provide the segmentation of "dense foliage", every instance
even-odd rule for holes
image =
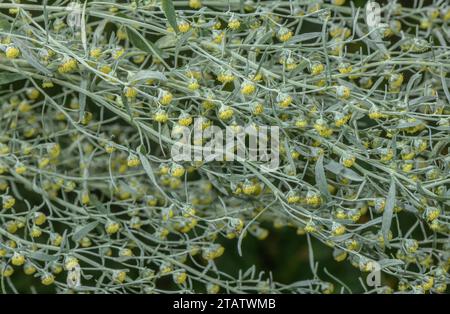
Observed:
[[[447,288],[450,261],[449,222],[449,190],[450,58],[450,7],[446,1],[385,1],[380,8],[380,19],[367,13],[361,1],[330,0],[252,1],[200,0],[180,1],[158,0],[69,2],[65,0],[36,2],[0,1],[0,190],[2,205],[0,213],[0,250],[1,292],[32,291],[116,293],[219,292],[329,293],[351,292],[340,272],[324,274],[322,264],[315,262],[311,241],[319,241],[335,262],[349,263],[359,270],[363,292],[444,293]],[[175,162],[170,153],[182,127],[194,128],[194,119],[200,119],[202,129],[280,126],[280,166],[273,172],[264,172],[260,161],[231,161]],[[216,261],[231,253],[247,258],[242,246],[250,237],[265,241],[270,232],[280,232],[281,228],[293,228],[300,237],[307,237],[310,278],[279,282],[277,274],[253,268],[232,273],[224,271]],[[371,287],[362,278],[379,270],[390,283]],[[36,278],[32,287],[18,288],[21,272]],[[234,241],[225,251],[224,242]],[[192,143],[206,146],[207,141]]]

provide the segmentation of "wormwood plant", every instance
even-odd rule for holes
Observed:
[[[311,249],[311,240],[322,241],[336,262],[349,263],[361,271],[361,283],[366,292],[444,293],[447,289],[450,254],[449,229],[449,129],[450,8],[446,1],[385,1],[380,6],[380,17],[367,15],[362,3],[342,0],[240,1],[234,0],[45,1],[21,1],[0,1],[0,189],[2,205],[0,213],[0,250],[1,292],[16,292],[21,272],[36,278],[26,292],[41,290],[44,284],[56,292],[132,293],[204,292],[244,293],[248,292],[309,293],[351,292],[339,274],[329,274],[325,279]],[[174,162],[170,152],[181,126],[193,128],[193,119],[202,119],[202,127],[280,126],[280,168],[265,174],[260,161]],[[234,274],[225,273],[215,262],[225,253],[223,239],[235,239],[234,249],[245,258],[241,245],[249,236],[263,240],[278,228],[295,228],[299,236],[308,237],[311,279],[284,283],[277,282],[275,274],[252,269]],[[391,285],[366,286],[363,274],[380,271]],[[192,144],[202,147],[206,141]]]

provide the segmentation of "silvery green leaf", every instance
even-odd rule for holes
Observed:
[[[299,42],[308,41],[313,39],[317,39],[316,40],[320,38],[321,34],[320,32],[309,32],[307,33],[302,33],[304,34],[297,35],[291,38],[290,43],[295,43]]]
[[[328,170],[337,175],[339,175],[349,179],[353,181],[364,181],[364,178],[362,177],[354,171],[345,167],[339,163],[338,163],[334,161],[331,161],[324,167]]]
[[[133,121],[133,116],[130,106],[128,102],[128,99],[123,95],[121,95],[121,98],[122,102],[125,107],[128,114],[130,118],[130,121]]]
[[[442,73],[441,76],[441,80],[443,89],[447,99],[450,104],[450,93],[448,87],[448,85],[445,78],[445,75]],[[442,68],[441,71],[441,72],[443,72]]]
[[[213,175],[208,172],[206,172],[208,179],[213,186],[219,191],[223,194],[228,196],[229,195],[228,192],[224,186],[218,182],[218,181]]]
[[[383,214],[381,231],[384,239],[384,242],[388,245],[389,239],[388,241],[388,236],[392,221],[393,213],[394,205],[395,207],[396,187],[395,180],[391,178],[391,182],[387,197],[387,198]]]
[[[82,89],[79,94],[80,111],[79,114],[80,119],[84,116],[86,105],[86,94],[83,92],[82,91],[85,91],[88,87],[88,80],[84,79],[83,79],[80,85],[80,86]]]
[[[406,264],[401,260],[395,259],[383,259],[379,261],[378,260],[378,265],[379,263],[381,269],[386,268],[392,266],[402,265]]]
[[[177,42],[177,39],[175,35],[173,34],[168,34],[170,35],[166,35],[157,40],[155,43],[156,46],[161,49],[166,48],[175,47]]]
[[[16,81],[21,80],[27,78],[23,75],[18,73],[2,72],[4,73],[0,73],[0,85],[12,83]]]
[[[433,96],[422,96],[410,100],[409,102],[409,106],[419,105],[417,106],[419,106],[424,103],[429,102],[433,102],[435,101],[435,97]]]
[[[174,6],[172,0],[163,0],[161,1],[162,7],[162,9],[171,27],[177,32],[179,32],[178,26],[177,24],[175,11]]]
[[[401,129],[413,127],[417,126],[423,123],[422,121],[418,120],[410,122],[409,121],[401,120],[398,125],[391,128],[394,129]]]
[[[58,260],[58,256],[53,255],[49,255],[38,251],[34,252],[32,251],[28,253],[28,257],[36,260],[48,262]]]
[[[0,17],[0,30],[5,31],[10,31],[11,25],[6,18],[2,17]]]
[[[418,80],[420,81],[422,77],[423,76],[419,73],[417,73],[413,75],[408,82],[406,90],[406,95],[409,95],[411,90],[413,87],[414,83]]]
[[[315,177],[317,186],[321,193],[326,199],[328,202],[330,199],[330,194],[328,190],[328,185],[326,179],[323,163],[323,155],[320,155],[317,161],[316,160],[315,171]]]
[[[53,73],[52,72],[39,62],[39,60],[35,57],[33,53],[28,47],[25,43],[24,41],[18,39],[14,39],[14,43],[18,46],[21,52],[22,56],[29,64],[35,68],[40,72],[44,74],[50,75]]]
[[[145,52],[150,53],[160,60],[161,61],[163,61],[163,51],[162,51],[155,45],[149,41],[135,29],[127,25],[126,29],[127,31],[127,35],[133,46]]]
[[[166,81],[167,77],[161,72],[157,71],[146,70],[142,70],[130,75],[129,82],[133,82],[151,79],[156,79],[160,81]]]
[[[79,228],[72,236],[73,241],[77,242],[80,240],[96,228],[99,223],[98,221],[93,221]]]
[[[94,205],[98,211],[100,213],[105,215],[109,214],[109,210],[104,206],[102,202],[101,203],[95,195],[94,195],[92,196],[91,197],[91,201]]]
[[[87,55],[87,42],[86,23],[86,6],[88,2],[86,0],[83,6],[81,17],[81,39],[84,50]]]

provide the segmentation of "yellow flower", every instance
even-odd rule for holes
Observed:
[[[187,277],[187,274],[184,272],[176,272],[178,273],[174,273],[173,278],[174,281],[178,284],[182,284],[186,281]]]
[[[8,13],[12,15],[16,15],[18,14],[20,9],[18,8],[10,8],[8,12],[10,12]]]
[[[231,82],[235,79],[234,75],[229,71],[226,71],[221,73],[217,76],[217,80],[222,83],[225,84]]]
[[[258,102],[254,103],[253,103],[251,107],[251,111],[253,115],[259,115],[263,113],[264,111],[264,106],[260,103],[256,103]]]
[[[352,71],[352,67],[351,65],[346,63],[343,63],[339,65],[338,69],[341,74],[347,74],[351,72]]]
[[[102,50],[99,48],[95,48],[90,51],[90,56],[95,59],[97,59],[101,56]]]
[[[47,219],[47,217],[44,213],[40,212],[35,212],[34,215],[34,223],[39,226],[45,223]]]
[[[135,57],[134,55],[132,59],[135,64],[142,64],[145,60],[146,56],[144,55],[136,55]]]
[[[6,48],[5,54],[8,59],[15,59],[19,57],[20,56],[20,52],[19,48],[12,46],[8,46],[10,47]]]
[[[308,233],[312,233],[317,231],[317,229],[316,225],[313,221],[309,221],[311,222],[308,222],[304,229],[305,232]]]
[[[168,115],[165,110],[160,109],[162,110],[158,110],[154,115],[154,120],[157,122],[162,123],[166,123],[168,120]]]
[[[285,108],[289,106],[292,102],[293,100],[291,96],[289,95],[281,94],[277,96],[277,100],[278,104],[280,107]]]
[[[71,58],[66,58],[62,64],[58,67],[58,72],[62,74],[67,73],[69,73],[77,69],[78,65],[77,61],[75,59]]]
[[[207,286],[207,293],[210,294],[217,294],[220,290],[220,286],[216,284],[208,283]]]
[[[9,265],[0,264],[1,267],[2,265],[1,272],[0,274],[4,277],[9,277],[14,273],[14,269]]]
[[[130,154],[127,159],[127,166],[130,167],[136,167],[140,165],[141,164],[140,160],[136,155],[132,154]]]
[[[336,89],[336,93],[339,98],[346,99],[350,96],[351,92],[349,87],[345,86],[338,86]]]
[[[11,259],[11,264],[15,266],[20,266],[24,264],[25,262],[25,258],[22,254],[16,253],[15,252]]]
[[[299,203],[301,199],[299,195],[295,193],[290,193],[287,198],[288,203],[291,204]]]
[[[105,227],[105,231],[110,235],[114,234],[118,232],[120,228],[120,224],[116,222],[111,221],[107,223]]]
[[[398,90],[402,85],[403,84],[404,78],[403,74],[399,73],[401,74],[394,74],[390,76],[389,81],[389,86],[390,90]]]
[[[42,276],[41,281],[42,284],[47,286],[53,284],[55,280],[55,278],[53,274],[46,274]]]
[[[18,111],[24,113],[31,111],[32,107],[27,101],[23,101],[19,104],[18,109]]]
[[[169,105],[173,98],[173,95],[168,91],[162,91],[159,98],[159,102],[163,105]]]
[[[225,33],[222,31],[213,31],[213,42],[217,44],[223,43],[222,42],[225,36]]]
[[[51,244],[54,246],[59,246],[62,242],[63,238],[62,237],[59,233],[52,233],[50,236]]]
[[[423,29],[427,29],[431,28],[432,24],[432,21],[431,20],[427,18],[424,18],[420,20],[420,28]]]
[[[230,19],[228,23],[228,27],[233,30],[235,30],[239,29],[240,25],[241,25],[239,20],[238,19],[233,17],[233,18]]]
[[[383,118],[384,118],[388,117],[384,114],[380,112],[375,108],[372,108],[369,113],[369,115],[368,115],[370,119],[374,119],[375,120]]]
[[[193,9],[200,9],[202,6],[202,4],[200,0],[189,0],[189,7]]]
[[[351,155],[350,156],[346,156],[342,158],[342,163],[345,167],[349,168],[352,167],[356,160],[355,156]]]
[[[433,221],[439,217],[441,212],[439,208],[435,207],[428,207],[425,212],[425,217],[429,223],[430,222]]]
[[[30,235],[33,238],[37,238],[41,236],[42,235],[42,231],[38,226],[34,226],[31,228]]]
[[[39,98],[40,94],[39,90],[38,90],[35,88],[31,88],[26,91],[27,97],[31,100],[37,100],[35,99]]]
[[[190,24],[187,22],[185,21],[183,21],[177,24],[178,28],[181,33],[185,33],[189,31],[190,29]]]
[[[313,65],[312,64],[311,70],[311,74],[315,76],[321,74],[324,70],[325,68],[323,64],[321,63],[317,63]]]
[[[309,190],[306,196],[306,201],[307,205],[313,206],[317,206],[321,204],[321,197],[317,193],[310,191]]]
[[[25,264],[23,269],[25,274],[28,275],[32,275],[37,271],[36,267],[32,264],[30,263],[26,263],[28,264]]]
[[[242,192],[247,195],[255,195],[259,193],[261,188],[260,188],[259,184],[255,184],[251,182],[247,182],[243,184],[242,188]]]
[[[88,205],[90,203],[90,199],[89,192],[85,191],[83,191],[81,197],[81,204],[86,205]]]
[[[77,266],[78,268],[79,264],[78,259],[77,259],[74,257],[67,257],[64,264],[65,269],[69,271],[74,270]]]
[[[442,19],[445,21],[449,21],[450,19],[450,8],[447,8],[446,10],[442,12]]]
[[[125,49],[121,48],[119,48],[115,50],[112,55],[113,59],[117,60],[118,59],[125,53]]]
[[[185,174],[185,170],[184,167],[178,164],[173,164],[170,169],[170,174],[174,177],[180,177],[184,175]]]
[[[138,90],[136,88],[132,87],[126,87],[124,90],[124,95],[129,99],[133,99],[137,96],[138,92]]]
[[[344,234],[346,230],[345,226],[341,224],[337,223],[333,223],[332,227],[332,231],[331,229],[333,235],[338,236]]]
[[[295,126],[298,128],[302,129],[307,127],[308,125],[308,121],[303,117],[301,117],[295,120]]]
[[[18,163],[15,167],[15,172],[20,175],[25,173],[27,170],[26,166],[24,164],[20,163]]]
[[[218,114],[219,118],[224,121],[231,119],[234,114],[234,112],[233,108],[224,105],[224,106],[221,107]]]
[[[256,88],[254,84],[249,82],[245,82],[244,84],[243,82],[241,89],[241,93],[244,95],[250,95],[254,93],[256,89]]]
[[[431,289],[433,287],[434,283],[434,277],[430,276],[426,276],[422,284],[422,288],[426,291]]]
[[[283,28],[281,28],[278,33],[278,38],[281,42],[285,42],[292,38],[293,33],[289,29]]]
[[[2,205],[4,209],[8,209],[12,208],[15,204],[16,202],[15,198],[9,195],[5,195],[7,196],[3,196]]]
[[[333,130],[327,126],[326,122],[324,120],[320,119],[318,119],[314,125],[314,128],[320,136],[327,137],[331,136],[333,132]]]
[[[108,65],[104,65],[99,68],[100,72],[104,73],[105,74],[109,74],[112,70],[112,68]]]
[[[178,124],[182,126],[187,126],[191,125],[193,120],[191,116],[188,114],[182,114],[178,119]]]

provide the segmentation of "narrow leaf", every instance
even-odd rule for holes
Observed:
[[[131,109],[129,105],[128,100],[123,94],[121,97],[123,104],[125,107],[129,116],[130,116],[130,121],[133,122],[133,117]]]
[[[157,57],[160,61],[164,61],[162,56],[163,52],[149,41],[137,31],[131,27],[127,26],[126,28],[128,37],[133,46],[145,52],[150,53]]]
[[[395,182],[392,178],[391,182],[383,214],[382,221],[382,225],[381,229],[385,244],[387,245],[388,243],[388,234],[391,226],[393,214],[393,210],[395,205],[396,187]]]
[[[77,231],[74,233],[72,237],[73,241],[77,242],[80,240],[96,228],[99,223],[98,221],[94,221],[82,227]]]
[[[328,189],[328,185],[326,179],[323,163],[323,155],[320,155],[316,163],[315,168],[315,177],[317,186],[321,193],[326,199],[328,202],[330,198],[330,195]]]
[[[180,32],[179,31],[176,20],[176,16],[174,6],[172,0],[162,0],[162,9],[170,25],[176,32]]]
[[[30,252],[28,255],[29,258],[41,261],[47,262],[54,261],[58,259],[58,256],[50,255],[40,252]]]
[[[166,81],[167,79],[165,75],[161,72],[157,71],[146,70],[142,70],[130,75],[129,82],[134,82],[144,80],[152,79],[156,79],[160,81]]]
[[[81,39],[84,50],[87,55],[87,43],[86,24],[86,9],[87,1],[85,1],[82,12],[81,21]]]
[[[153,170],[147,158],[141,153],[139,149],[138,150],[138,154],[142,165],[145,171],[152,182],[153,183],[156,185],[156,180],[154,175]]]
[[[5,72],[0,74],[0,85],[11,83],[20,80],[25,79],[25,75],[24,77],[23,75],[18,73],[13,73]]]

